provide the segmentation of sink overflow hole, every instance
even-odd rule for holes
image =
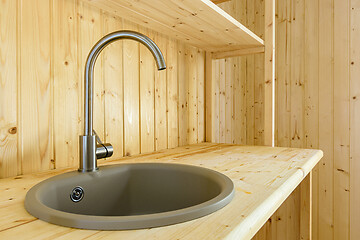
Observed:
[[[70,199],[74,202],[78,202],[82,200],[84,195],[84,191],[82,187],[78,186],[79,187],[75,187],[71,192],[70,195]]]

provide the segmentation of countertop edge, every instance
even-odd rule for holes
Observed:
[[[276,190],[261,204],[248,216],[227,235],[225,239],[228,240],[251,239],[259,230],[274,213],[290,195],[302,181],[311,171],[321,159],[323,157],[323,153],[321,150],[317,150],[313,156],[309,158],[307,162]],[[268,206],[272,206],[272,208],[268,208]],[[247,226],[253,226],[249,228]]]

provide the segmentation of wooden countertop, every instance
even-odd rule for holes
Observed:
[[[105,165],[118,163],[141,162],[163,162],[180,163],[201,166],[219,171],[230,177],[234,182],[236,191],[235,196],[231,203],[219,211],[204,217],[184,223],[163,227],[140,230],[122,231],[99,231],[74,229],[55,225],[36,219],[26,212],[23,205],[26,192],[37,183],[52,176],[75,169],[54,170],[36,174],[19,176],[0,180],[0,239],[110,239],[114,238],[131,240],[132,239],[162,239],[166,240],[175,239],[249,239],[254,235],[318,162],[323,155],[322,151],[300,149],[229,145],[225,144],[202,143],[194,145],[159,151],[154,153],[122,158],[115,161],[99,161],[99,165]]]

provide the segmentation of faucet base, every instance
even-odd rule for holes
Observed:
[[[98,169],[97,165],[96,152],[96,139],[95,135],[91,135],[89,136],[79,136],[79,140],[80,158],[80,166],[78,170],[78,171],[83,172],[88,172],[97,171]]]

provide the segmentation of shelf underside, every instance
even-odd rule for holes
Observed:
[[[215,4],[209,0],[109,0],[86,0],[91,4],[116,15],[125,18],[138,24],[152,29],[189,44],[215,53],[246,49],[252,49],[262,47],[264,44],[263,40],[256,35],[220,8]]]

